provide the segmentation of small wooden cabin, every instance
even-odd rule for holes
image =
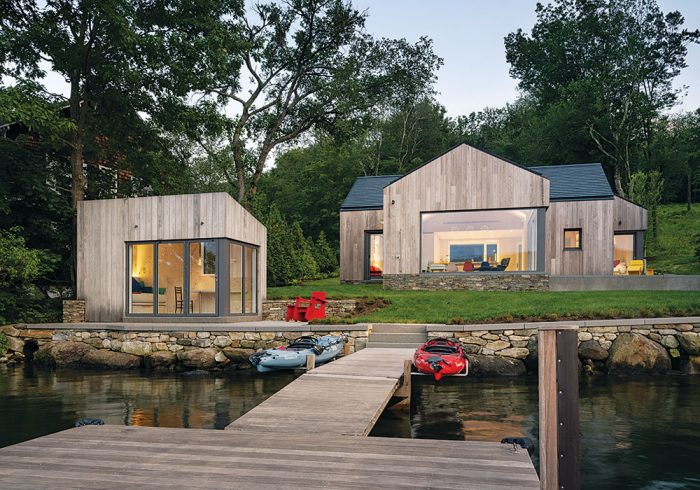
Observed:
[[[232,320],[257,320],[261,318],[262,302],[266,293],[266,228],[227,193],[214,193],[84,201],[78,206],[77,261],[77,298],[86,300],[86,319],[93,322],[130,321],[190,321],[197,318],[213,321]]]
[[[643,246],[647,220],[646,210],[614,194],[599,163],[526,167],[463,143],[403,176],[359,177],[346,197],[340,211],[340,278],[345,282],[384,280],[386,287],[443,286],[488,289],[506,289],[525,287],[516,276],[531,278],[536,275],[609,275],[632,260],[643,258]]]

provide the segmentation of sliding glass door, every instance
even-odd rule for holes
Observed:
[[[256,247],[236,243],[226,239],[211,239],[136,243],[127,243],[128,277],[127,311],[128,315],[159,316],[184,316],[188,315],[205,316],[256,314],[258,299],[257,282],[258,256]]]

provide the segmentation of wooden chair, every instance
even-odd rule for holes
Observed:
[[[326,303],[326,292],[313,292],[310,299],[306,299],[301,297],[297,297],[294,305],[288,305],[285,320],[288,321],[292,320],[297,321],[307,322],[313,319],[321,319],[326,317],[325,305]]]
[[[174,286],[175,300],[175,313],[183,313],[184,304],[183,287]],[[190,304],[189,313],[192,313],[194,309],[193,306],[193,300],[190,300]]]
[[[645,264],[644,260],[631,260],[627,270],[629,275],[640,275],[644,274]]]

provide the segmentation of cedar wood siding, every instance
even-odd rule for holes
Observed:
[[[375,210],[341,211],[340,216],[340,281],[365,281],[365,230],[382,230],[383,209]]]
[[[262,312],[262,300],[266,297],[267,229],[231,197],[225,193],[200,194],[83,201],[78,205],[77,256],[77,298],[86,300],[86,321],[122,321],[126,307],[126,241],[170,240],[208,238],[228,238],[258,246],[258,312]]]
[[[465,144],[461,144],[384,188],[384,274],[420,274],[421,212],[435,211],[538,207],[549,205],[549,181],[533,172]]]
[[[613,199],[604,200],[552,202],[547,212],[547,239],[546,272],[553,275],[611,275],[613,260]],[[564,231],[568,228],[582,228],[581,250],[564,250]]]
[[[639,231],[647,229],[647,210],[625,199],[615,196],[613,208],[613,223],[614,231]]]

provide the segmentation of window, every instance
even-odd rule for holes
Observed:
[[[140,243],[127,243],[128,277],[127,311],[131,315],[173,315],[177,316],[200,315],[255,314],[258,310],[258,247],[236,243],[226,239],[207,239]],[[228,302],[225,297],[228,291]]]
[[[564,250],[579,250],[582,248],[581,235],[582,229],[564,229]]]
[[[538,209],[508,209],[500,210],[466,211],[427,213],[421,214],[421,271],[426,273],[447,272],[534,271],[538,270],[537,256],[538,246]]]
[[[379,279],[383,277],[383,234],[379,232],[367,232],[367,243],[368,247],[367,254],[367,261],[368,279]]]
[[[620,274],[627,274],[627,269],[631,262],[634,258],[635,238],[634,234],[614,234],[614,262],[613,264],[614,272]]]

